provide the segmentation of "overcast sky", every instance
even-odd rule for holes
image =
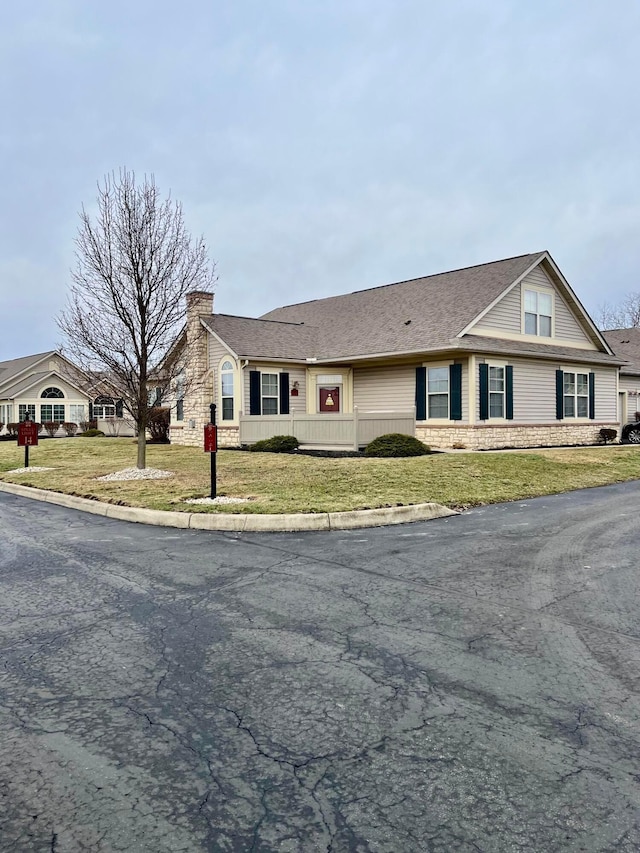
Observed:
[[[640,3],[636,0],[316,0],[108,0],[32,0],[28,3],[3,3],[0,15],[0,360],[52,349],[61,341],[54,319],[65,302],[80,206],[94,204],[97,180],[119,166],[154,174],[159,188],[182,202],[189,230],[205,237],[218,271],[216,311],[253,317],[284,304],[351,291],[548,248],[589,311],[640,289]]]

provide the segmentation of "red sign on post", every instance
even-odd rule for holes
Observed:
[[[217,426],[211,423],[204,426],[204,452],[217,453]]]
[[[32,421],[24,421],[19,424],[18,429],[18,447],[26,447],[38,445],[38,425]]]

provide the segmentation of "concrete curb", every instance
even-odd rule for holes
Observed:
[[[286,514],[249,514],[195,513],[163,511],[117,505],[11,483],[0,482],[0,491],[114,519],[159,526],[217,531],[254,532],[291,532],[317,530],[343,530],[399,524],[457,515],[457,511],[436,503],[428,503],[404,506],[343,512]]]

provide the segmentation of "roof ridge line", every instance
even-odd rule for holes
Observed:
[[[271,310],[273,311],[305,305],[309,305],[315,303],[327,300],[374,291],[403,284],[469,270],[502,263],[528,257],[538,257],[548,253],[547,249],[543,251],[523,254],[477,264],[472,264],[467,266],[411,278],[352,291],[348,293],[338,294],[281,306]]]

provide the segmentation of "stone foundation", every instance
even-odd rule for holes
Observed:
[[[547,446],[582,445],[598,443],[600,429],[604,428],[615,429],[619,435],[620,427],[619,423],[603,422],[591,422],[587,424],[556,423],[537,425],[526,425],[510,424],[489,426],[484,424],[447,426],[428,426],[416,425],[416,438],[435,449],[450,449],[455,448],[477,450],[508,448],[523,448]]]

